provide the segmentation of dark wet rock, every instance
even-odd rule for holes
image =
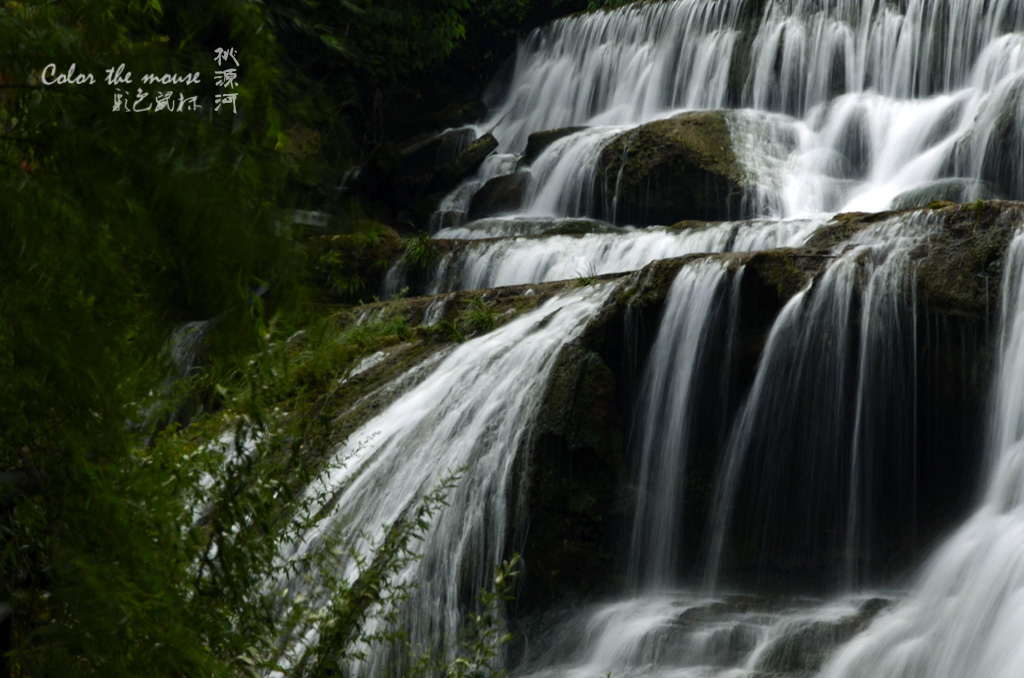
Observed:
[[[932,310],[953,315],[965,315],[977,318],[988,317],[998,306],[1003,257],[1010,240],[1024,218],[1024,203],[1008,201],[977,201],[960,205],[938,201],[921,210],[874,213],[845,213],[836,215],[831,223],[816,232],[806,243],[808,248],[835,250],[861,230],[888,220],[916,218],[926,220],[935,233],[912,253],[919,264],[916,272],[918,303]]]
[[[688,219],[711,221],[729,220],[740,217],[744,190],[749,181],[734,153],[728,124],[724,113],[711,111],[689,113],[643,125],[616,137],[602,150],[596,188],[600,205],[615,206],[609,216],[615,223],[630,223],[636,225],[669,224]]]
[[[943,173],[954,176],[976,176],[991,186],[999,196],[1020,196],[1024,180],[1024,165],[1021,161],[1021,150],[1024,146],[1024,128],[1021,124],[1020,102],[1024,95],[1024,82],[1018,80],[999,94],[993,96],[986,102],[984,116],[989,119],[991,125],[979,125],[957,141]]]
[[[428,191],[434,191],[453,188],[461,181],[466,178],[480,166],[486,157],[496,150],[498,146],[498,141],[491,133],[487,133],[474,141],[460,153],[450,162],[438,169],[428,186]]]
[[[418,178],[422,181],[425,176],[429,175],[438,168],[454,160],[475,138],[474,132],[468,128],[462,128],[429,135],[406,144],[400,151],[401,170],[404,175],[411,178]]]
[[[359,169],[354,183],[357,190],[376,197],[381,190],[389,190],[401,162],[401,154],[397,146],[391,142],[385,142],[376,148],[368,157]]]
[[[919,302],[933,310],[955,315],[968,315],[984,319],[994,314],[998,307],[1003,269],[1003,257],[1015,231],[1024,220],[1024,203],[990,201],[970,203],[934,210],[942,220],[941,233],[915,254],[921,257],[917,273]]]
[[[530,175],[525,172],[517,172],[512,174],[495,177],[484,184],[472,197],[468,212],[468,220],[472,221],[491,216],[514,211],[521,206],[529,184]]]
[[[739,273],[735,345],[711,364],[729,366],[728,380],[718,379],[705,402],[709,411],[687,467],[685,552],[699,552],[718,468],[726,441],[716,427],[721,419],[729,422],[751,385],[769,333],[782,308],[815,280],[844,247],[843,241],[890,219],[919,219],[934,231],[912,254],[916,272],[917,331],[914,379],[916,430],[914,449],[886,448],[888,452],[929,460],[915,465],[914,543],[907,538],[906,496],[897,485],[882,483],[872,502],[885,519],[869,537],[871,553],[863,555],[864,570],[885,579],[918,564],[929,541],[960,519],[969,507],[980,466],[978,422],[984,409],[1003,261],[1008,242],[1024,218],[1024,203],[987,202],[964,205],[937,204],[919,211],[838,215],[803,247],[747,253],[700,254],[655,262],[636,273],[596,277],[598,281],[618,281],[609,303],[557,360],[529,443],[523,452],[511,497],[525,497],[514,511],[507,552],[522,551],[525,568],[519,605],[524,614],[536,611],[553,602],[621,590],[623,542],[632,512],[627,441],[641,373],[670,288],[680,268],[711,257]],[[459,341],[497,326],[556,293],[578,286],[578,280],[398,300],[392,307],[408,316],[414,341],[437,346]],[[845,552],[832,548],[833,540],[803,551],[787,546],[805,541],[801,526],[780,525],[772,537],[788,547],[770,553],[757,548],[760,532],[745,536],[739,523],[724,554],[723,582],[762,590],[818,591],[834,585]],[[825,648],[850,631],[851,624],[795,629],[791,639],[775,648],[770,671],[800,672],[822,660]],[[440,256],[455,255],[463,248],[481,246],[486,241],[435,241]],[[738,493],[736,516],[758,510],[752,493]],[[700,563],[683,559],[685,574],[699,576]],[[851,313],[851,335],[859,336],[860,308]],[[885,602],[868,603],[864,613],[875,613]]]
[[[616,402],[616,376],[600,354],[582,342],[569,345],[559,357],[542,404],[529,460],[523,463],[529,474],[527,518],[529,535],[523,553],[530,577],[519,602],[527,608],[549,600],[610,590],[618,552],[612,545],[624,516],[620,497],[626,470],[622,455],[623,435],[621,412]]]
[[[565,127],[537,132],[530,134],[527,140],[527,145],[523,155],[522,161],[525,163],[532,163],[540,154],[545,149],[557,140],[586,129],[585,127]]]

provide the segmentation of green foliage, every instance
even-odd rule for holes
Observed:
[[[392,262],[397,259],[400,246],[397,234],[390,227],[368,220],[357,220],[354,225],[354,233],[316,238],[307,244],[308,260],[314,284],[329,291],[332,300],[344,303],[354,303],[373,293],[379,286]]]
[[[328,68],[335,72],[349,71],[379,86],[424,69],[447,56],[466,35],[462,16],[473,6],[473,0],[433,0],[429,3],[412,0],[391,0],[385,3],[368,0],[338,0],[334,2],[310,3],[297,0],[286,0],[268,8],[276,29],[291,57],[306,73]]]
[[[483,0],[282,2],[97,0],[90,3],[0,2],[0,357],[0,470],[19,469],[30,477],[28,492],[1,498],[0,599],[13,601],[19,645],[13,659],[21,676],[230,676],[271,670],[283,628],[309,620],[310,609],[264,585],[277,575],[270,554],[309,516],[299,495],[332,441],[330,401],[359,357],[412,335],[404,316],[388,309],[360,324],[301,316],[303,249],[274,230],[275,211],[309,198],[295,189],[318,189],[381,141],[385,100],[429,85],[422,74],[447,62],[476,29],[510,17],[517,28],[562,2]],[[41,86],[40,70],[50,63],[98,75],[122,62],[134,73],[202,73],[198,112],[114,113],[111,86]],[[383,583],[435,506],[430,499],[418,520],[394,530],[359,582],[336,582],[328,609],[332,637],[347,639],[372,600],[388,599]],[[351,236],[367,256],[351,271],[341,249],[321,253],[329,288],[342,297],[367,293],[371,274],[385,268],[389,232],[374,225]],[[164,385],[168,367],[161,350],[173,327],[186,320],[217,319],[207,343],[210,365],[176,391]],[[215,47],[235,47],[240,58],[237,115],[213,112],[212,57]],[[449,330],[452,337],[495,327],[495,312],[478,299]],[[182,400],[193,400],[206,415],[185,430],[160,430]],[[423,266],[438,256],[432,240],[414,239],[405,254]],[[217,450],[208,445],[228,428],[235,437]],[[306,324],[305,340],[283,340],[299,324]]]
[[[237,604],[251,580],[224,577],[217,597],[205,596],[192,585],[195,547],[183,495],[195,478],[186,460],[165,449],[148,447],[161,405],[154,388],[167,372],[159,350],[171,327],[181,321],[218,316],[220,321],[210,346],[212,360],[256,348],[262,335],[262,300],[249,291],[269,280],[284,297],[293,271],[291,243],[275,236],[270,225],[289,171],[275,147],[285,80],[259,6],[240,0],[177,4],[163,12],[159,4],[100,1],[93,3],[5,3],[0,9],[0,207],[5,230],[0,257],[0,469],[23,469],[31,479],[30,490],[2,508],[3,544],[0,566],[0,598],[14,601],[20,641],[15,661],[25,675],[227,675],[235,673],[235,660],[252,641]],[[96,73],[122,62],[137,74],[200,72],[211,80],[214,46],[234,46],[242,57],[237,116],[212,113],[212,89],[197,88],[203,111],[159,114],[112,112],[112,90],[104,85],[40,87],[39,72],[47,63]],[[224,600],[223,615],[211,605]]]
[[[458,655],[446,668],[446,675],[457,678],[497,678],[507,674],[499,665],[501,648],[514,637],[503,630],[503,611],[505,602],[514,600],[514,578],[518,576],[519,554],[514,554],[512,558],[494,567],[493,589],[482,591],[478,599],[479,610],[468,614]]]
[[[597,282],[598,276],[594,265],[591,261],[584,272],[577,272],[576,285],[579,287],[591,286]]]
[[[475,298],[468,303],[460,316],[460,324],[464,326],[471,332],[486,332],[492,330],[496,325],[496,312],[490,307],[480,298]]]
[[[636,0],[589,0],[588,5],[588,10],[606,9],[610,9],[624,5]]]
[[[440,256],[440,252],[435,241],[426,232],[420,232],[416,236],[403,240],[404,252],[404,260],[413,271],[424,272],[437,261]]]
[[[974,214],[975,220],[976,222],[980,222],[984,213],[985,205],[985,201],[979,198],[972,202],[970,207]]]
[[[451,320],[446,318],[441,320],[434,325],[424,329],[428,336],[440,341],[462,343],[466,338],[456,323]]]

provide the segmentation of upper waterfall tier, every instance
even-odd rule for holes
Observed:
[[[619,12],[601,12],[568,18],[532,32],[518,50],[505,98],[486,122],[506,148],[523,149],[529,132],[575,125],[630,125],[652,120],[672,110],[741,107],[783,112],[800,117],[839,94],[871,92],[888,98],[913,99],[970,88],[990,89],[1006,76],[1021,72],[1024,8],[1017,0],[904,0],[895,4],[873,0],[678,0],[674,2],[639,3]]]
[[[479,128],[492,131],[505,152],[523,151],[532,132],[575,126],[599,127],[599,131],[578,133],[598,149],[633,127],[690,110],[747,109],[746,115],[729,117],[735,154],[758,188],[745,197],[743,213],[731,217],[796,216],[846,210],[872,211],[924,204],[936,199],[1024,198],[1024,174],[1018,163],[1024,151],[1024,6],[1017,0],[725,0],[678,0],[635,4],[622,9],[570,17],[533,31],[521,44],[508,71],[491,86],[492,109]],[[600,216],[609,212],[592,187],[601,182],[596,151],[590,151],[567,171],[543,170],[554,162],[543,154],[533,162],[528,212],[558,216]],[[560,144],[562,157],[574,137]],[[626,218],[631,223],[642,223],[642,216]]]

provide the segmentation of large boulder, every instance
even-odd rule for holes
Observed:
[[[583,127],[564,127],[532,133],[528,136],[526,148],[522,159],[524,163],[532,163],[541,153],[545,149],[557,140],[578,132],[587,128]]]
[[[429,191],[449,190],[457,185],[461,181],[477,170],[487,156],[496,150],[499,144],[496,138],[490,133],[486,133],[471,143],[450,162],[438,169],[429,185]]]
[[[522,205],[529,184],[529,174],[525,172],[517,172],[512,174],[496,177],[486,182],[472,197],[468,212],[468,220],[471,221],[516,210]]]
[[[719,111],[685,113],[675,117],[646,124],[618,136],[604,148],[600,156],[596,190],[599,197],[598,203],[608,206],[608,218],[616,222],[638,225],[671,224],[685,219],[720,221],[740,218],[744,189],[749,180],[734,154],[729,127],[724,114]]]

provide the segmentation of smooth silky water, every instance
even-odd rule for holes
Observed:
[[[727,449],[715,474],[713,512],[695,553],[686,553],[681,535],[692,529],[683,510],[696,374],[707,372],[706,343],[728,341],[736,287],[744,272],[706,261],[684,266],[672,287],[643,376],[629,443],[637,501],[629,533],[622,598],[564,609],[551,621],[526,628],[514,674],[528,676],[679,676],[818,675],[840,678],[1018,678],[1024,674],[1024,292],[1024,240],[1016,238],[1005,266],[998,371],[989,412],[988,486],[973,516],[940,546],[908,591],[874,593],[872,537],[885,521],[872,509],[883,431],[891,448],[912,449],[917,436],[912,352],[919,346],[912,249],[929,237],[928,219],[894,216],[834,250],[811,286],[796,294],[775,318],[751,387],[729,424]],[[531,33],[519,45],[507,79],[493,84],[490,112],[475,131],[493,131],[501,151],[445,200],[433,224],[437,237],[458,240],[428,278],[429,292],[535,283],[637,269],[656,259],[705,252],[751,251],[802,244],[837,211],[882,211],[936,200],[1024,199],[1024,7],[1020,0],[767,0],[675,0],[565,18]],[[508,473],[557,349],[580,332],[607,292],[582,290],[455,350],[423,384],[364,427],[367,443],[349,443],[347,467],[322,488],[340,497],[322,532],[343,517],[377,536],[450,468],[470,463],[469,477],[422,546],[424,559],[402,576],[433,573],[402,609],[412,637],[423,644],[451,643],[461,624],[459,578],[483,587],[505,537]],[[641,124],[691,110],[726,110],[735,152],[755,184],[744,200],[744,221],[693,228],[638,228],[595,221],[614,211],[596,202],[597,157],[610,139]],[[819,597],[744,596],[733,591],[739,581],[758,590],[759,563],[741,563],[737,534],[769,561],[795,551],[833,564]],[[486,181],[517,170],[531,174],[522,210],[466,224],[471,195]],[[914,460],[886,469],[907,526],[899,538],[914,543]],[[519,160],[529,133],[566,126],[586,128],[551,144],[526,168]],[[787,520],[805,526],[806,541],[774,527]],[[400,266],[388,275],[394,291],[406,282]],[[702,563],[698,575],[679,572],[683,560]],[[299,551],[318,543],[316,531],[296,542]],[[576,235],[544,233],[570,224]]]

